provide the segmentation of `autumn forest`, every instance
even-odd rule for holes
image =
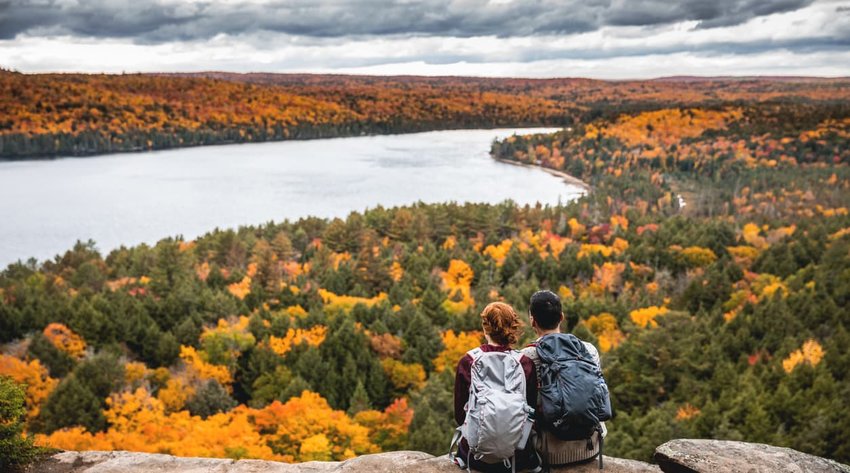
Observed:
[[[543,287],[559,293],[577,334],[599,347],[615,413],[605,445],[606,454],[649,461],[656,446],[671,438],[718,438],[770,443],[850,463],[850,349],[850,81],[819,79],[691,79],[609,82],[580,79],[545,80],[248,74],[116,75],[28,75],[0,71],[0,156],[12,159],[155,149],[184,146],[458,128],[542,125],[564,127],[557,133],[509,137],[492,143],[492,158],[557,169],[586,182],[588,195],[557,207],[446,203],[366,210],[341,219],[311,218],[212,231],[194,240],[171,238],[101,254],[94,242],[82,242],[52,260],[15,263],[0,272],[0,372],[25,390],[25,429],[39,445],[65,449],[130,450],[192,456],[271,459],[290,462],[343,459],[374,452],[407,449],[445,454],[453,428],[452,387],[456,362],[483,339],[478,314],[489,301],[504,300],[525,315],[530,294]],[[526,321],[522,343],[533,338]]]
[[[850,81],[843,79],[773,79],[767,78],[707,80],[689,78],[610,82],[587,79],[519,79],[447,77],[403,77],[208,73],[156,75],[21,74],[0,69],[0,158],[12,159],[150,150],[201,145],[331,137],[446,129],[533,126],[565,126],[615,116],[621,112],[676,106],[792,100],[822,103],[850,101]]]

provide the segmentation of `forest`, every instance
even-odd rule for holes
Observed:
[[[444,454],[453,430],[452,387],[455,365],[465,351],[482,342],[478,313],[489,301],[504,300],[525,315],[530,294],[543,287],[561,294],[567,316],[577,319],[575,334],[598,345],[616,416],[609,424],[606,454],[649,461],[656,446],[671,438],[723,438],[783,446],[850,463],[850,420],[844,408],[850,393],[850,108],[844,89],[831,82],[752,81],[739,84],[652,81],[638,84],[552,81],[529,84],[528,102],[506,99],[525,87],[523,80],[352,79],[354,92],[332,93],[339,79],[316,77],[241,77],[242,83],[211,77],[35,76],[37,92],[60,86],[99,101],[98,86],[114,80],[110,104],[148,94],[173,94],[180,83],[199,93],[212,84],[239,94],[283,94],[298,89],[314,120],[348,120],[349,107],[311,109],[313,102],[342,103],[368,90],[396,93],[387,83],[448,97],[476,86],[520,111],[534,109],[534,100],[552,104],[552,115],[534,113],[535,120],[564,118],[559,103],[573,103],[568,127],[554,134],[515,136],[492,143],[492,157],[562,170],[589,184],[588,195],[557,207],[447,203],[367,210],[339,219],[312,218],[213,231],[196,239],[165,238],[152,246],[123,247],[102,255],[94,242],[82,242],[51,260],[18,262],[0,272],[0,371],[25,389],[26,427],[38,444],[65,449],[122,449],[179,455],[300,461],[342,459],[373,452],[408,449]],[[5,127],[48,136],[66,112],[54,106]],[[169,109],[191,123],[218,123],[213,104],[182,116],[186,108]],[[580,105],[566,90],[585,89],[585,100],[611,100],[603,106]],[[112,123],[115,106],[88,121],[89,130]],[[618,102],[610,91],[639,87],[630,102]],[[410,96],[398,103],[376,100],[391,118]],[[161,123],[172,123],[164,105],[148,109]],[[7,89],[20,79],[9,73],[2,77]],[[262,115],[223,115],[225,121]],[[533,338],[526,321],[522,343]],[[446,114],[457,103],[445,99]]]
[[[803,103],[846,103],[850,98],[850,79],[719,78],[703,80],[685,77],[644,81],[611,82],[585,79],[521,79],[449,77],[388,77],[329,75],[204,73],[190,74],[23,74],[0,69],[0,159],[25,159],[164,149],[177,147],[452,129],[533,126],[566,126],[614,116],[622,112],[656,109],[666,106],[689,106],[773,100],[794,100]]]

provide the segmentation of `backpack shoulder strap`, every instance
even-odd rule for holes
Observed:
[[[521,387],[523,395],[524,396],[526,392],[527,388],[526,383],[527,382],[524,369],[522,365],[522,359],[524,355],[520,351],[511,349],[508,353],[516,362],[521,372]]]
[[[470,350],[465,354],[469,355],[472,359],[474,364],[476,359],[480,357],[484,352],[480,347],[477,347]]]
[[[515,359],[520,366],[522,365],[521,360],[524,355],[519,351],[517,350],[512,350],[509,352],[514,359]]]

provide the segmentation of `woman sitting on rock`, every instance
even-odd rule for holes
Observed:
[[[520,321],[515,311],[509,304],[494,302],[485,307],[480,315],[486,343],[470,351],[458,362],[454,390],[454,402],[455,420],[460,426],[452,443],[452,450],[457,443],[458,451],[451,458],[462,468],[470,468],[484,472],[506,472],[523,470],[539,471],[539,459],[528,439],[533,421],[533,408],[537,399],[537,380],[533,361],[512,348],[517,343]]]

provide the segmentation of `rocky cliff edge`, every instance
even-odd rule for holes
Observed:
[[[457,473],[461,471],[444,456],[436,457],[420,452],[404,451],[367,455],[341,462],[310,462],[295,464],[256,460],[239,460],[175,457],[170,455],[115,451],[87,451],[83,452],[65,451],[53,455],[30,467],[26,473],[268,473],[322,473],[353,472],[376,473],[411,472],[422,473]],[[839,463],[786,448],[732,441],[679,439],[668,442],[657,448],[655,456],[656,465],[638,461],[604,457],[604,471],[611,473],[635,473],[664,472],[668,473],[713,472],[723,473],[730,472],[805,472],[850,473],[850,467]],[[553,472],[589,473],[599,471],[597,461],[584,464],[552,469]]]

